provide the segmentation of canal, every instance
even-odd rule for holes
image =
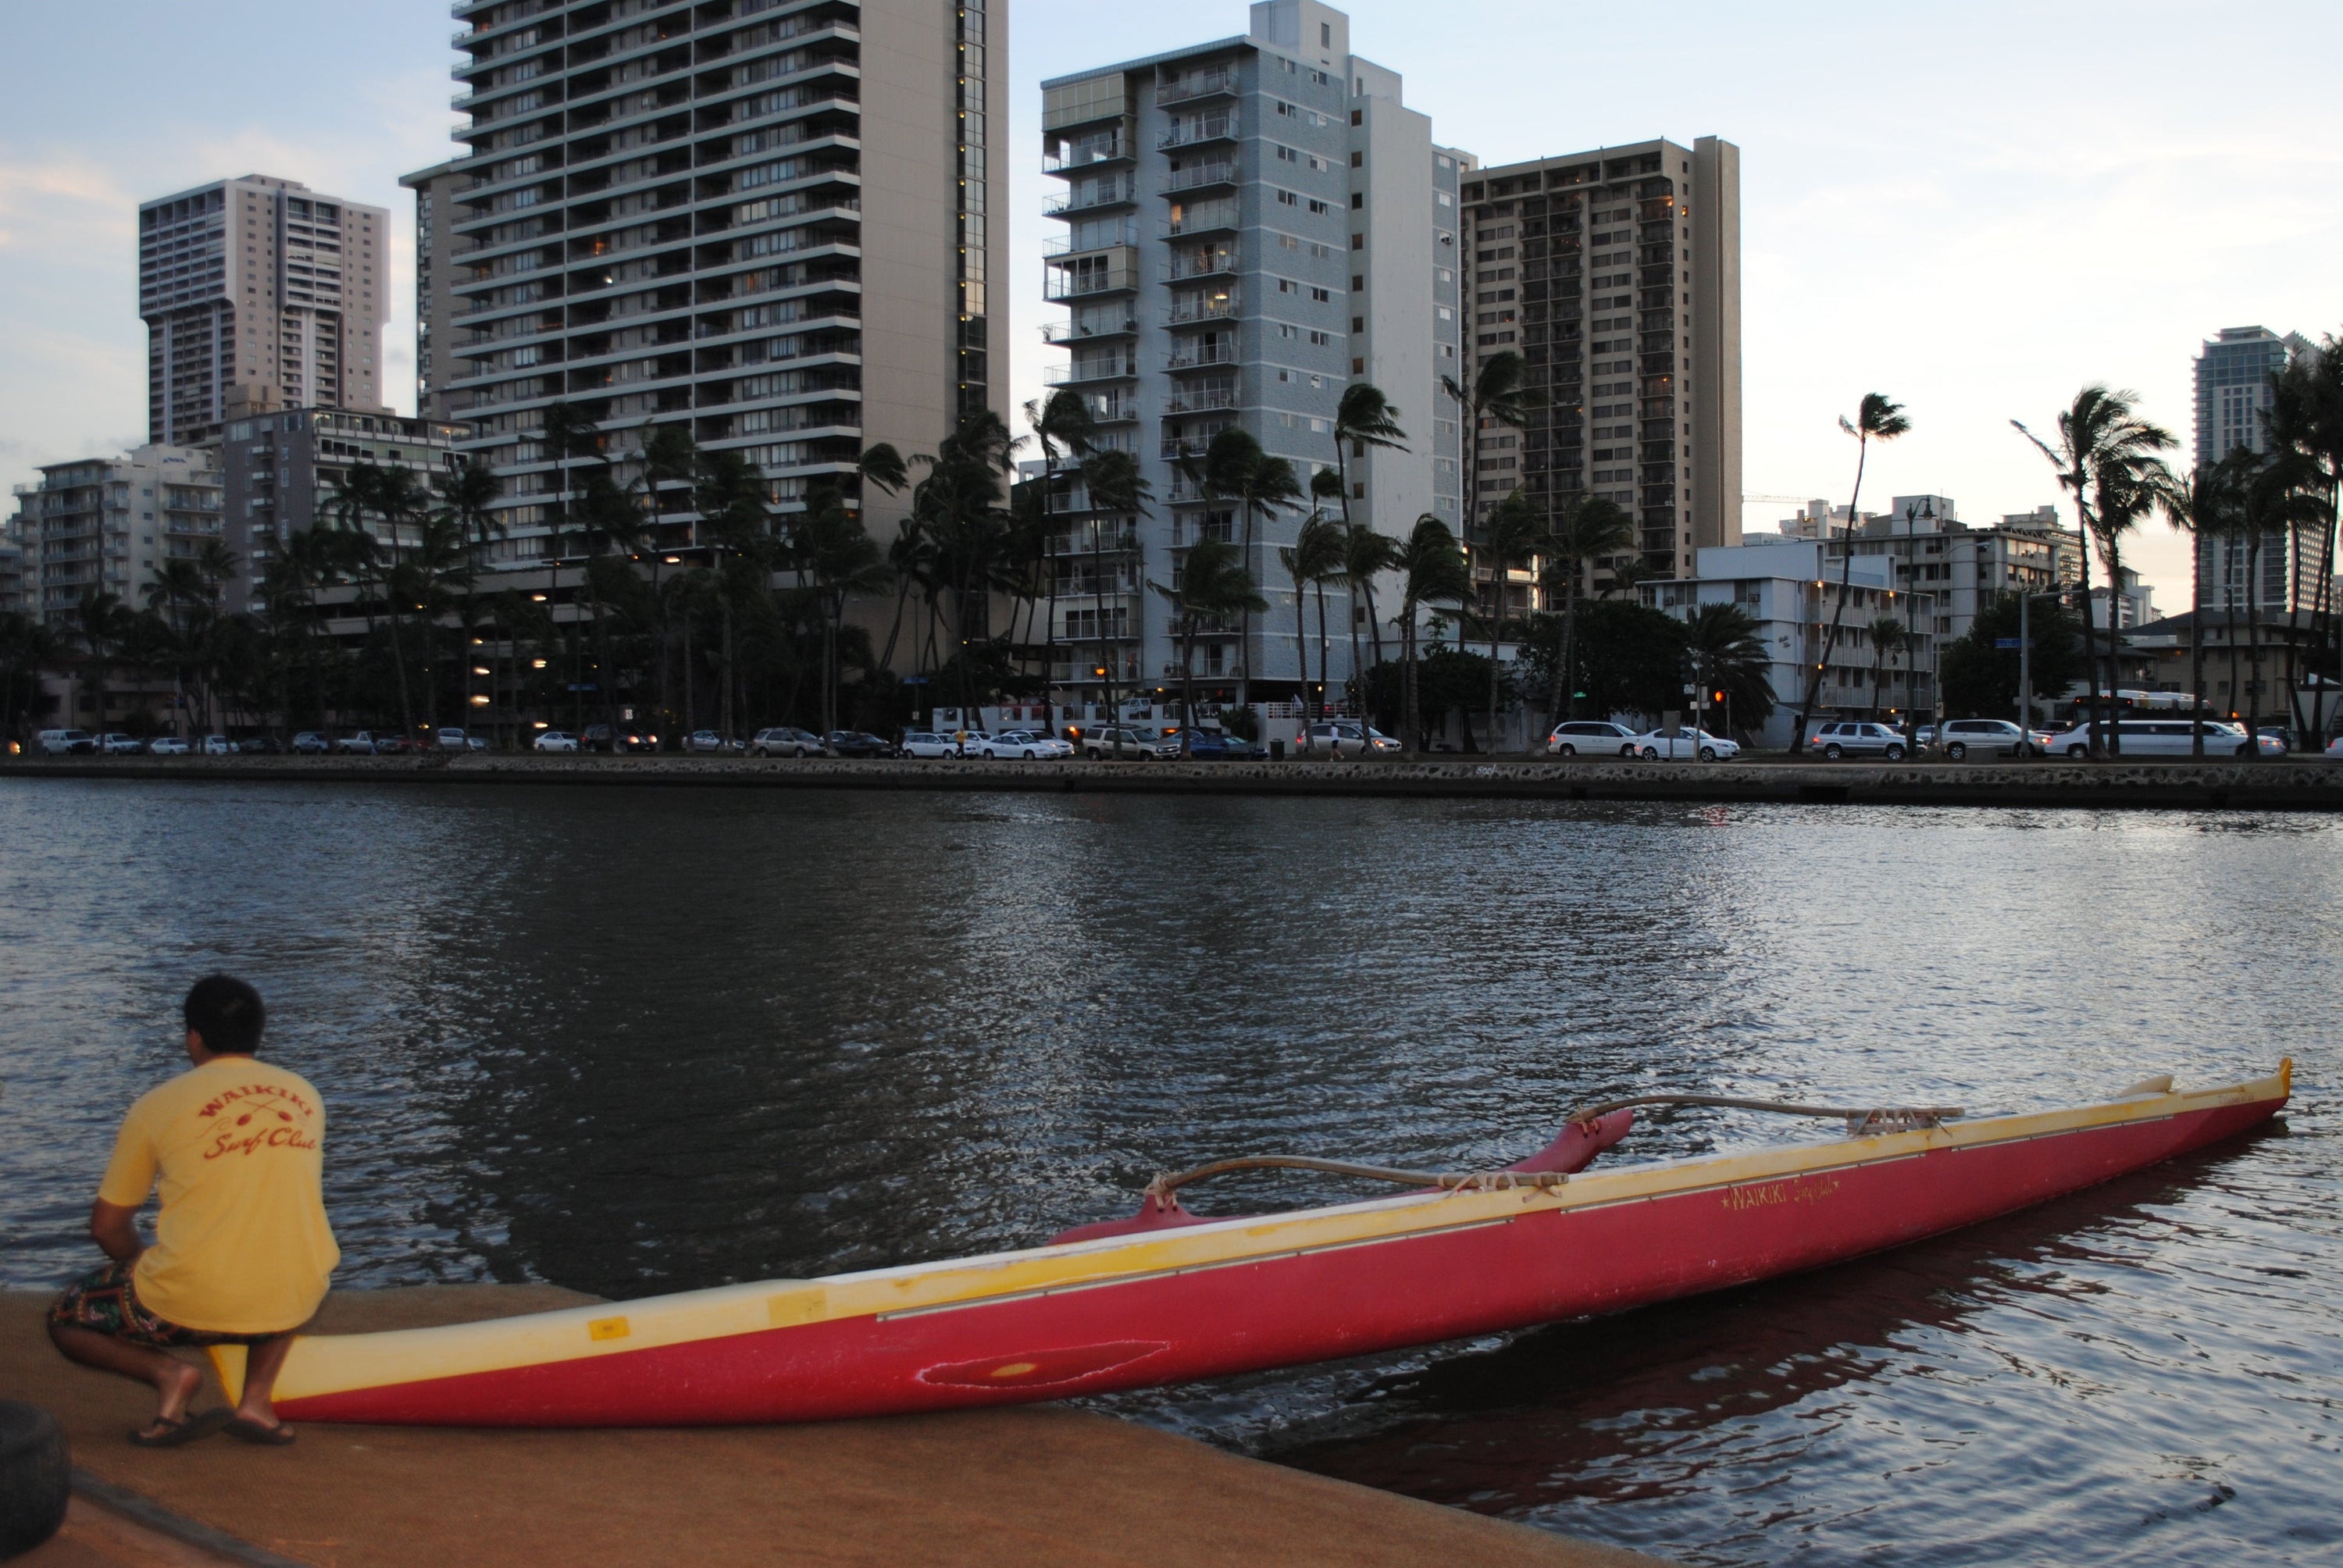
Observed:
[[[13,780],[0,790],[0,1284],[49,1286],[90,1265],[80,1230],[121,1109],[177,1063],[176,1002],[195,974],[228,967],[266,993],[274,1056],[317,1082],[329,1103],[328,1195],[348,1285],[540,1279],[615,1298],[1030,1245],[1069,1223],[1127,1211],[1151,1172],[1235,1151],[1305,1152],[1451,1169],[1504,1163],[1543,1144],[1574,1104],[1664,1089],[2017,1109],[2104,1096],[2150,1071],[2200,1084],[2259,1075],[2296,1055],[2298,1099],[2273,1131],[2024,1215],[1838,1269],[1644,1312],[1413,1353],[1097,1401],[1101,1408],[1321,1473],[1702,1563],[2283,1563],[2343,1553],[2343,1214],[2336,1104],[2343,826],[2327,818],[1956,809],[852,794]],[[1614,1161],[1828,1132],[1687,1111],[1643,1127]],[[1267,1181],[1198,1205],[1301,1201],[1330,1189]]]

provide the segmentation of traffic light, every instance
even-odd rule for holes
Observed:
[[[1721,706],[1726,701],[1726,694],[1721,689],[1714,689],[1710,695],[1710,700],[1712,705]]]

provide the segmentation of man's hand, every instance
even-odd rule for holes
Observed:
[[[89,1227],[91,1235],[105,1253],[116,1261],[127,1264],[136,1261],[145,1245],[136,1222],[136,1209],[116,1205],[98,1198],[94,1203]]]

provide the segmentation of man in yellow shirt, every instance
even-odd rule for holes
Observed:
[[[141,1097],[126,1117],[94,1208],[90,1232],[112,1262],[69,1289],[51,1311],[52,1341],[71,1360],[153,1384],[161,1399],[156,1419],[130,1438],[140,1446],[175,1446],[223,1429],[247,1442],[290,1443],[294,1433],[275,1413],[271,1395],[296,1330],[314,1316],[339,1256],[321,1201],[324,1108],[314,1088],[296,1074],[255,1060],[266,1020],[261,997],[245,981],[216,974],[196,983],[185,1000],[186,1050],[194,1068]],[[202,1382],[198,1369],[171,1353],[175,1349],[217,1344],[249,1346],[244,1389],[236,1409],[190,1415],[186,1407]],[[143,1243],[135,1218],[158,1183],[161,1205],[153,1246]]]

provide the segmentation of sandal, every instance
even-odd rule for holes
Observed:
[[[280,1446],[291,1444],[296,1441],[296,1433],[281,1421],[274,1425],[266,1425],[240,1416],[234,1416],[224,1423],[224,1429],[229,1435],[247,1443],[266,1446]]]
[[[129,1433],[128,1440],[133,1446],[159,1449],[178,1447],[196,1441],[228,1427],[232,1422],[231,1412],[222,1409],[175,1418],[156,1418],[162,1430],[152,1433],[141,1428]]]

